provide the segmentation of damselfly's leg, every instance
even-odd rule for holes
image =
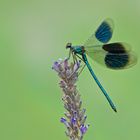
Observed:
[[[75,64],[75,56],[73,52],[72,51],[72,56],[74,64]]]
[[[73,63],[71,63],[73,68],[74,68],[74,65],[79,62],[77,61],[77,59],[75,55],[74,52],[71,51],[72,57],[73,58]],[[73,73],[67,78],[70,79],[75,72],[73,71]],[[75,63],[73,64],[73,63]]]
[[[81,57],[76,54],[74,55],[77,57],[84,62],[84,61]]]
[[[74,62],[73,66],[73,68],[75,64],[79,64],[78,63],[77,55],[73,52],[71,52],[73,60],[73,64]],[[74,73],[73,71],[73,73],[67,78],[71,78],[71,77]],[[81,59],[82,59],[82,58],[81,57]],[[79,75],[79,74],[78,73],[78,75]]]
[[[71,56],[72,52],[70,48],[69,53],[69,55],[67,59],[69,60]]]
[[[78,61],[75,53],[73,51],[72,53],[74,65],[76,63],[78,63]]]
[[[79,58],[80,60],[84,62],[84,66],[83,66],[78,74],[78,76],[81,74],[84,69],[86,65],[84,61],[79,55],[75,54],[75,56]]]
[[[74,54],[74,58],[76,62],[77,63],[78,63],[77,56],[76,58],[76,54]]]
[[[81,74],[84,69],[86,65],[84,62],[84,66],[83,66],[78,74],[78,76]]]

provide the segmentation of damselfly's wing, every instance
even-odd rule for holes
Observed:
[[[105,19],[98,28],[95,33],[91,35],[89,39],[85,42],[84,46],[86,47],[87,46],[91,46],[95,45],[95,46],[99,44],[103,44],[106,43],[111,39],[113,32],[114,25],[112,19]]]
[[[119,69],[123,69],[128,68],[136,64],[137,60],[137,58],[134,52],[131,51],[131,47],[126,43],[119,42],[115,43],[101,45],[97,45],[92,47],[85,47],[86,53],[88,55],[94,60],[100,64],[106,66],[107,68],[116,69],[116,70]]]

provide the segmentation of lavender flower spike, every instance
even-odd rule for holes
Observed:
[[[59,84],[63,91],[63,94],[62,99],[64,104],[64,108],[66,109],[65,115],[65,119],[63,116],[60,120],[66,127],[67,129],[66,134],[70,139],[71,140],[82,140],[84,135],[85,134],[87,130],[89,125],[85,125],[84,123],[85,123],[87,117],[85,114],[86,109],[81,109],[82,102],[80,98],[80,95],[76,87],[76,83],[78,79],[78,73],[80,66],[80,61],[74,64],[73,63],[69,64],[68,59],[64,59],[66,60],[60,60],[54,63],[52,68],[57,72],[61,80]]]

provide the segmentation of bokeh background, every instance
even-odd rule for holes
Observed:
[[[64,48],[67,42],[71,42],[74,44],[83,44],[86,39],[94,32],[103,19],[109,17],[113,19],[115,23],[114,35],[111,41],[124,41],[129,43],[137,54],[139,57],[140,51],[140,0],[54,0],[42,0],[38,1],[26,0],[21,1],[11,0],[1,0],[0,3],[0,140],[65,140],[69,139],[64,135],[65,127],[58,120],[63,116],[64,108],[61,100],[62,92],[58,85],[59,79],[54,71],[51,69],[53,62],[59,58],[64,58],[68,55],[68,51]],[[103,140],[121,140],[128,139],[126,140],[139,139],[140,137],[140,93],[140,63],[138,62],[136,66],[130,69],[115,72],[100,66],[89,59],[92,64],[92,66],[103,85],[109,93],[118,108],[118,112],[117,114],[112,111],[104,97],[92,78],[87,69],[86,68],[79,78],[78,84],[78,88],[82,96],[83,102],[83,107],[87,108],[88,123],[90,123],[90,127],[84,138],[86,140]]]

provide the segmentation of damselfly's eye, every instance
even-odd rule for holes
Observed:
[[[73,43],[67,43],[66,48],[66,49],[71,48],[72,44]]]

